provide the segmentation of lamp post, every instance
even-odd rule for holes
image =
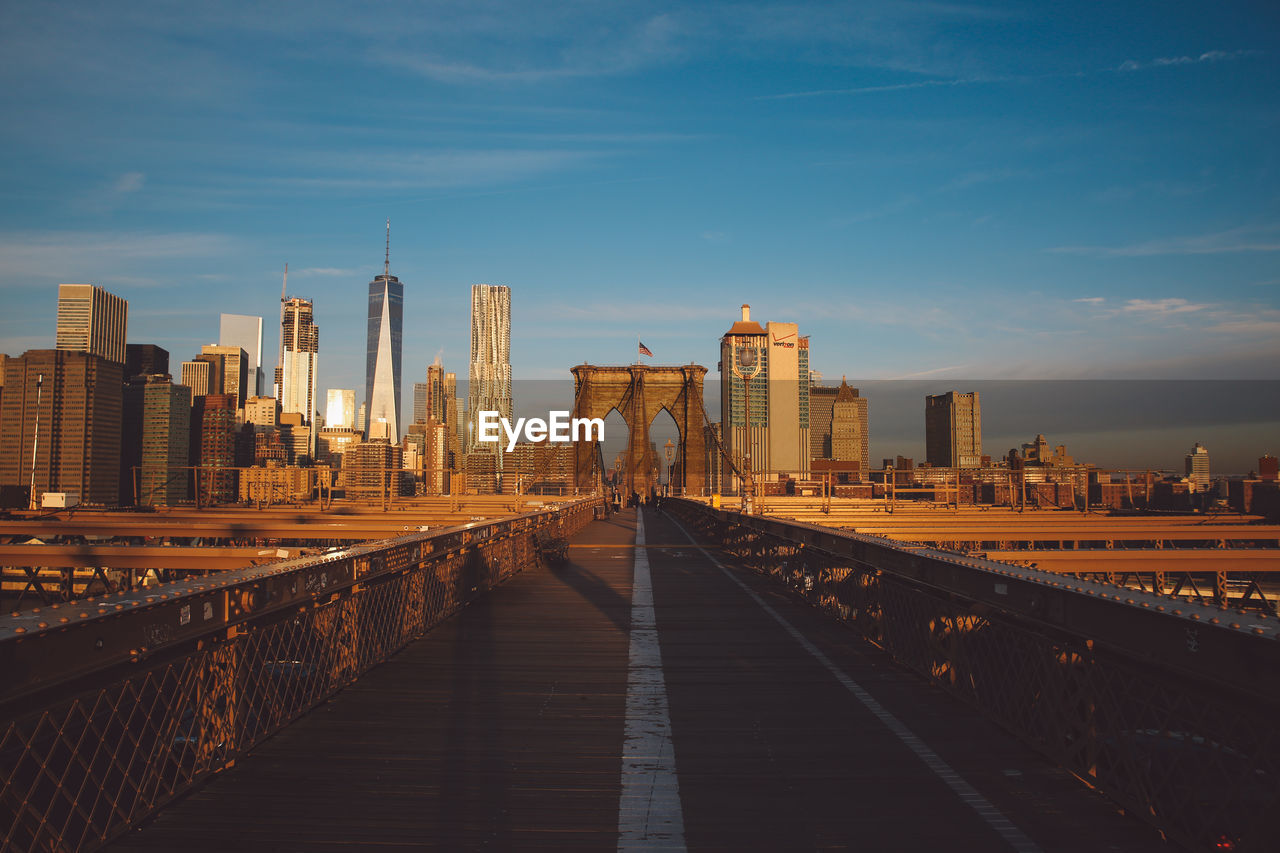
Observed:
[[[35,486],[37,459],[37,451],[39,438],[40,406],[42,393],[43,373],[37,375],[37,389],[36,412],[34,429],[29,494],[29,509],[38,509],[38,503]]]
[[[744,392],[745,426],[745,452],[744,456],[745,478],[742,497],[742,513],[749,515],[753,513],[754,484],[752,470],[752,459],[751,454],[752,442],[750,412],[750,383],[759,373],[762,367],[756,347],[739,345],[735,350],[732,367],[735,376],[743,380]]]
[[[619,452],[615,457],[613,469],[614,469],[614,484],[615,490],[619,495],[623,497],[623,501],[628,500],[630,495],[622,496],[622,482],[621,478],[624,462],[623,460],[624,456],[623,452]]]
[[[675,446],[670,437],[664,446],[665,457],[667,462],[667,485],[666,494],[670,497],[673,493],[671,480]]]

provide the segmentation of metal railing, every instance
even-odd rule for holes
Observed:
[[[1181,845],[1193,849],[1274,850],[1273,820],[1280,798],[1280,621],[1262,614],[1211,607],[1163,596],[803,523],[742,515],[682,499],[663,504],[751,569],[775,579],[806,600],[843,620],[902,664],[976,708],[1021,739]]]
[[[79,851],[99,847],[219,770],[482,593],[535,562],[543,552],[562,553],[563,540],[586,524],[603,502],[590,497],[547,510],[355,546],[320,557],[298,559],[165,585],[155,590],[68,603],[0,619],[0,851]]]

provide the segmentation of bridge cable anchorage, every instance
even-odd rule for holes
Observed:
[[[662,849],[685,850],[684,827],[668,704],[654,609],[651,579],[644,539],[643,512],[637,509],[625,728],[621,768],[621,790],[618,809],[618,851]]]
[[[668,515],[694,547],[769,615],[893,734],[963,801],[974,809],[982,820],[1018,853],[1043,853],[1042,849],[987,799],[947,764],[926,744],[847,674],[753,590],[747,586],[696,541],[680,521]]]

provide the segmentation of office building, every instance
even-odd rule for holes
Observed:
[[[277,371],[276,397],[280,401],[282,413],[296,413],[302,416],[302,424],[309,426],[314,422],[316,407],[319,331],[314,321],[313,304],[310,300],[295,297],[284,299],[282,305],[281,350],[281,364]],[[308,455],[315,451],[312,443]]]
[[[831,460],[843,462],[857,462],[860,474],[865,475],[869,462],[868,400],[859,396],[857,389],[851,387],[843,379],[832,406],[831,438]]]
[[[744,471],[749,459],[754,480],[807,476],[811,454],[810,419],[809,338],[799,335],[797,324],[769,322],[764,327],[750,318],[750,306],[743,304],[740,319],[721,337],[720,352],[723,440],[727,452]],[[724,489],[735,490],[739,487],[738,478],[726,467]],[[760,367],[749,383],[744,379],[751,371],[742,368],[751,358]],[[748,406],[750,410],[750,424],[746,421]]]
[[[191,389],[193,397],[201,397],[210,393],[211,385],[211,374],[215,366],[207,359],[182,362],[180,368],[181,384]]]
[[[512,419],[513,408],[510,357],[510,339],[511,319],[510,287],[476,284],[471,289],[471,334],[469,388],[467,418],[467,452],[496,452],[499,443],[482,443],[478,441],[476,427],[479,411],[498,411],[503,418]]]
[[[192,408],[191,390],[186,386],[173,384],[167,375],[151,375],[140,387],[132,386],[129,391],[142,391],[141,447],[140,462],[136,483],[136,502],[140,505],[176,505],[188,498],[190,420]]]
[[[403,284],[389,272],[389,223],[388,219],[386,252],[383,273],[369,283],[366,377],[366,400],[367,434],[371,437],[377,434],[386,436],[392,444],[397,444],[400,438],[402,355]]]
[[[354,428],[356,424],[355,409],[355,391],[351,389],[328,389],[327,394],[325,422],[325,429],[338,429],[349,430]]]
[[[29,350],[21,356],[5,359],[4,397],[0,401],[0,486],[29,487],[33,480],[36,500],[45,492],[73,493],[82,504],[113,505],[119,502],[123,387],[123,346],[119,363],[88,352],[59,350]]]
[[[169,365],[170,359],[168,351],[154,344],[126,344],[125,377],[126,381],[138,376],[146,376],[170,374]]]
[[[412,470],[416,473],[418,495],[439,495],[448,493],[447,439],[445,423],[429,418],[425,421],[410,425],[405,437],[403,465]]]
[[[1187,479],[1193,484],[1193,490],[1199,492],[1208,490],[1211,482],[1209,453],[1205,447],[1198,442],[1196,442],[1191,453],[1187,454],[1185,458],[1185,471]]]
[[[123,366],[126,359],[127,301],[97,286],[85,284],[60,284],[59,289],[57,317],[56,349],[62,351],[88,352]]]
[[[232,394],[237,397],[237,408],[243,408],[247,397],[254,395],[249,392],[249,360],[246,351],[238,346],[204,345],[197,359],[211,363],[210,378],[210,393]]]
[[[363,441],[363,435],[358,431],[351,428],[333,428],[327,427],[320,430],[317,437],[317,454],[316,459],[318,463],[325,463],[335,468],[341,468],[343,456],[347,449]]]
[[[447,434],[446,442],[449,468],[457,470],[462,454],[462,446],[460,436],[460,419],[459,414],[462,404],[461,399],[457,397],[456,374],[452,372],[445,372],[444,377],[445,420]]]
[[[413,390],[413,419],[412,423],[417,424],[425,423],[427,419],[427,383],[414,383]]]
[[[358,500],[388,500],[393,497],[412,492],[411,480],[403,469],[403,449],[384,440],[375,440],[360,443],[347,447],[343,455],[342,465],[346,497]]]
[[[281,408],[278,400],[273,397],[258,396],[248,398],[244,407],[244,423],[249,424],[261,429],[272,429],[280,423]]]
[[[926,459],[932,467],[979,467],[982,463],[981,412],[979,392],[963,393],[953,391],[940,395],[926,396]]]
[[[235,466],[236,436],[236,401],[234,395],[210,394],[193,398],[191,418],[189,457],[193,466],[200,466],[203,470],[196,472],[197,500],[202,503],[235,501],[237,495]]]
[[[453,380],[453,387],[450,391],[450,379],[454,374],[445,372],[438,357],[427,369],[426,396],[426,417],[442,423],[447,423],[448,401],[456,391],[456,376]]]
[[[831,431],[834,401],[840,389],[834,386],[810,385],[810,455],[812,459],[831,460]]]
[[[255,316],[224,313],[220,315],[219,347],[238,347],[246,353],[246,366],[247,386],[243,397],[258,396],[264,393],[264,373],[262,363],[262,345],[263,317]]]

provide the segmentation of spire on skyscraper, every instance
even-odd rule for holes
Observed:
[[[390,228],[389,217],[386,221],[386,251],[384,265],[384,276],[389,276],[389,255],[390,233]]]

